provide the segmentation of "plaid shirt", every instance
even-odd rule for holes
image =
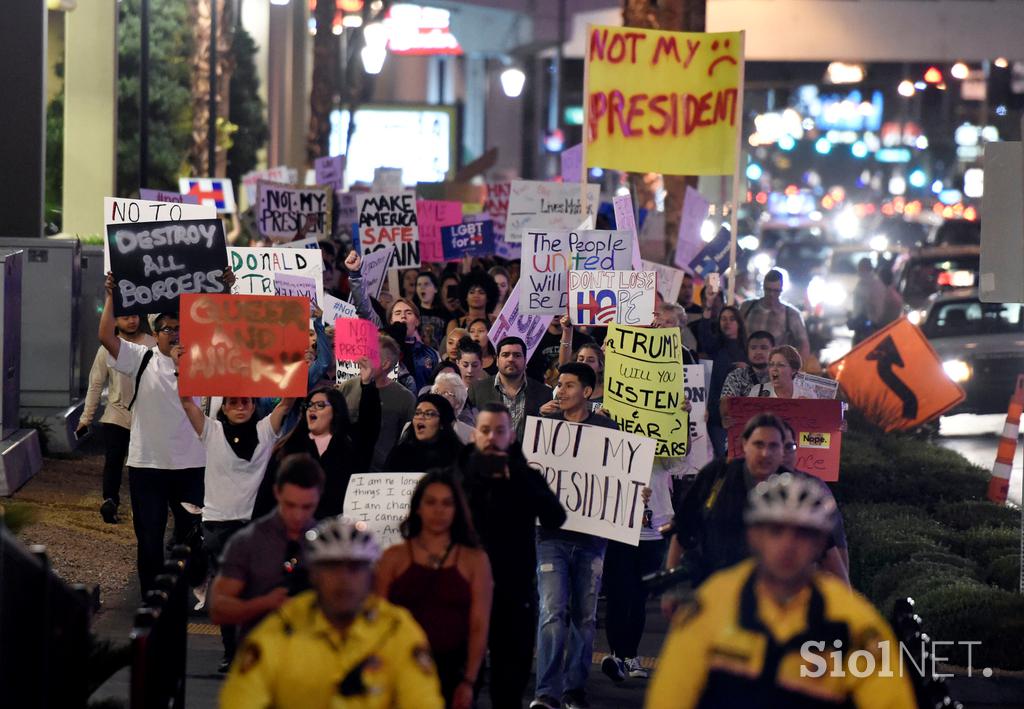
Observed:
[[[763,376],[759,376],[752,367],[747,367],[737,368],[730,372],[726,378],[721,393],[720,400],[724,400],[732,397],[747,397],[753,387],[766,382],[768,379],[768,373],[767,368],[763,370]]]
[[[500,382],[500,374],[496,374],[494,378],[494,386],[502,402],[509,410],[513,426],[517,430],[519,430],[520,424],[524,420],[526,397],[526,383],[525,376],[517,393],[513,396],[508,396],[505,391]]]

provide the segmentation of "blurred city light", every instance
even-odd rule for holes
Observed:
[[[943,79],[941,71],[936,66],[931,66],[925,71],[924,78],[926,83],[936,84],[941,83]]]
[[[1007,68],[1010,65],[1007,59],[1003,57],[998,57],[993,62],[996,67],[1003,69]]]
[[[915,92],[915,86],[910,80],[902,80],[896,89],[900,95],[908,98],[913,96]]]
[[[967,65],[962,62],[957,62],[952,67],[950,73],[954,78],[962,80],[967,78],[969,71]]]
[[[779,138],[778,142],[778,146],[781,150],[788,151],[792,150],[796,146],[796,142],[792,136],[788,135],[784,135]]]
[[[508,67],[501,73],[500,78],[503,90],[506,96],[510,98],[515,98],[520,96],[525,84],[526,77],[524,72],[520,69],[516,67]]]
[[[831,142],[827,138],[821,137],[815,143],[815,149],[818,153],[823,155],[828,154],[831,150],[832,146]]]
[[[869,151],[865,142],[861,141],[856,141],[851,146],[851,153],[855,158],[862,159],[866,157]]]
[[[762,168],[756,163],[752,163],[747,166],[746,171],[746,176],[749,180],[756,181],[760,179],[763,173]]]
[[[833,84],[843,84],[858,83],[864,80],[865,72],[863,65],[857,64],[849,64],[841,62],[831,62],[827,69],[827,77],[829,82]]]
[[[927,176],[925,172],[919,168],[911,172],[908,177],[909,184],[913,187],[917,188],[921,188],[925,186],[927,182]]]

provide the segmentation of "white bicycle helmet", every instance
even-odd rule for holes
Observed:
[[[747,525],[766,523],[786,524],[813,529],[826,533],[832,532],[836,523],[837,506],[831,493],[824,484],[814,478],[794,475],[789,472],[771,476],[754,487],[748,495],[748,505],[744,518]]]
[[[351,522],[340,515],[322,520],[317,526],[306,533],[306,559],[308,563],[339,561],[363,561],[375,563],[382,553],[378,544],[363,522]]]

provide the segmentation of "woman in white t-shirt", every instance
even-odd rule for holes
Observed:
[[[281,434],[283,422],[295,399],[282,399],[269,415],[257,421],[255,417],[255,400],[249,397],[225,397],[215,418],[206,416],[190,397],[182,397],[181,402],[187,416],[206,449],[204,506],[202,511],[203,545],[209,560],[211,575],[216,575],[219,557],[231,536],[251,520],[256,496],[275,444]],[[224,650],[221,671],[226,671],[234,655],[236,640],[235,626],[220,626]]]

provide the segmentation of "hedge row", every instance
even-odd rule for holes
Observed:
[[[925,441],[900,435],[870,436],[851,431],[844,436],[840,482],[833,486],[844,515],[850,551],[852,583],[888,617],[897,599],[911,596],[932,640],[982,641],[972,649],[974,667],[1024,668],[1024,595],[1019,594],[1020,560],[1020,511],[988,502],[985,497],[990,472],[968,463],[961,455]],[[951,663],[967,665],[967,647],[957,644],[949,650]]]

